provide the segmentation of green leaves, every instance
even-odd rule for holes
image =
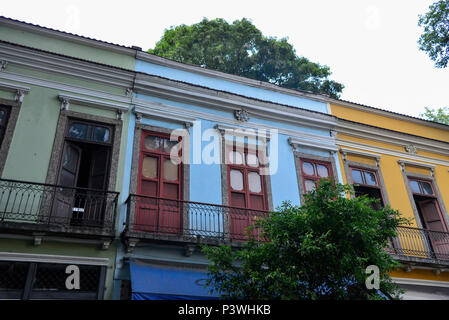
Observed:
[[[425,107],[425,111],[422,115],[421,113],[420,116],[424,117],[428,120],[445,124],[449,124],[449,108],[445,107],[446,108],[431,109],[427,107]]]
[[[370,265],[378,265],[380,272],[380,288],[384,294],[395,296],[399,291],[387,274],[397,263],[384,250],[390,238],[395,236],[397,226],[407,221],[399,217],[399,212],[388,207],[375,211],[371,205],[374,200],[363,197],[350,199],[343,196],[347,192],[353,192],[352,187],[339,184],[323,179],[317,188],[305,196],[306,200],[302,206],[294,206],[286,202],[266,219],[260,220],[257,227],[262,229],[264,236],[270,241],[260,242],[251,239],[238,250],[226,246],[214,247],[204,247],[203,251],[211,262],[209,286],[221,294],[224,298],[267,299],[383,299],[377,290],[368,290],[365,285],[365,270]]]
[[[418,41],[421,50],[426,51],[431,59],[435,62],[435,66],[439,68],[445,68],[449,61],[449,0],[441,0],[434,3],[429,7],[429,11],[424,15],[420,15],[419,18],[418,25],[424,27],[423,33],[420,37]]]
[[[331,75],[330,68],[310,61],[306,58],[297,56],[294,48],[285,38],[279,39],[271,37],[266,37],[247,19],[236,20],[231,25],[222,19],[209,20],[205,18],[200,22],[191,26],[181,25],[165,30],[164,35],[154,48],[147,52],[182,62],[194,64],[207,68],[271,83],[285,87],[330,95],[337,99],[345,86],[327,78]]]

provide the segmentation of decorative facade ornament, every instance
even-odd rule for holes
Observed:
[[[67,110],[65,111],[69,110],[70,100],[68,98],[64,97],[59,97],[59,99],[61,102],[61,110]]]
[[[6,69],[6,67],[8,63],[7,61],[3,60],[1,60],[0,63],[0,72]]]
[[[142,114],[138,112],[135,112],[136,122],[140,123],[142,118]]]
[[[234,115],[237,120],[241,122],[247,122],[249,120],[249,116],[248,112],[244,109],[239,109],[241,110],[236,110],[234,111]]]
[[[131,97],[133,93],[133,92],[132,88],[127,88],[126,91],[126,96]]]
[[[16,94],[14,100],[17,102],[22,103],[23,101],[25,92],[22,90],[18,89],[16,92]]]
[[[123,120],[123,111],[121,110],[117,110],[117,120]]]
[[[417,153],[417,149],[416,146],[412,145],[409,145],[405,146],[406,153],[407,152],[411,154],[415,154]]]
[[[331,129],[330,132],[330,136],[335,139],[337,138],[337,131],[333,129]]]

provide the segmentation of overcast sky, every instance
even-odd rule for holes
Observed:
[[[122,1],[41,0],[35,1],[14,0],[1,2],[0,15],[127,46],[136,45],[146,50],[153,47],[163,34],[164,29],[181,24],[189,25],[198,22],[204,17],[210,19],[223,18],[229,22],[246,17],[267,36],[287,37],[296,50],[297,54],[324,65],[328,65],[333,73],[331,78],[346,85],[340,98],[351,101],[418,117],[426,106],[433,108],[449,106],[449,67],[445,69],[436,68],[425,52],[419,51],[417,43],[421,29],[417,24],[419,14],[423,14],[435,0],[338,0],[253,1],[248,0],[206,1],[201,0],[139,1],[132,0]]]

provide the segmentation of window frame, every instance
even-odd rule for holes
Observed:
[[[448,213],[444,204],[436,179],[431,172],[429,175],[417,173],[411,171],[407,171],[405,166],[400,166],[403,178],[404,183],[409,197],[410,202],[414,215],[416,224],[418,228],[424,229],[418,209],[415,203],[414,195],[409,180],[422,180],[428,182],[430,182],[434,193],[434,196],[422,194],[416,194],[416,195],[430,198],[435,199],[440,210],[443,221],[445,228],[449,230],[449,226],[448,219],[449,221]]]
[[[0,98],[0,105],[4,106],[9,107],[9,111],[8,118],[4,131],[3,137],[0,141],[0,176],[1,178],[8,154],[9,149],[11,145],[14,133],[22,104],[19,99],[19,101]]]
[[[380,158],[375,158],[376,165],[372,165],[360,162],[348,160],[346,157],[343,157],[342,160],[346,178],[347,184],[354,185],[360,185],[360,186],[373,188],[379,190],[381,195],[382,201],[384,206],[390,205],[390,203],[382,173],[382,170],[380,164]],[[368,185],[356,183],[353,181],[352,172],[352,168],[359,169],[359,170],[372,172],[376,175],[377,186]],[[354,196],[350,194],[351,198]],[[371,158],[366,157],[370,160]],[[341,151],[340,154],[341,157]]]
[[[108,177],[106,185],[106,189],[110,191],[115,191],[116,187],[117,175],[119,163],[120,150],[123,121],[121,120],[99,116],[68,110],[61,110],[60,112],[54,139],[53,148],[47,173],[46,184],[57,184],[59,176],[61,161],[63,154],[65,140],[90,143],[100,145],[111,146]],[[67,134],[72,120],[80,122],[85,122],[98,124],[98,125],[111,128],[111,143],[102,143],[89,140],[90,141],[67,137]]]
[[[265,176],[260,174],[260,171],[263,166],[261,166],[261,162],[258,160],[258,167],[247,165],[247,160],[248,154],[256,154],[258,159],[260,158],[259,154],[257,154],[261,150],[256,150],[248,147],[240,148],[234,145],[227,145],[225,150],[226,150],[225,156],[227,160],[226,165],[227,167],[228,193],[229,204],[231,200],[231,192],[244,194],[246,206],[245,209],[262,210],[268,210],[268,207]],[[243,190],[236,190],[232,188],[231,183],[231,178],[230,176],[231,170],[243,171]],[[261,192],[254,192],[250,190],[249,185],[249,179],[248,174],[251,172],[256,172],[260,178],[261,188]],[[262,196],[263,200],[262,198],[264,209],[258,209],[247,207],[251,203],[250,199],[251,195]],[[231,163],[229,156],[232,151],[236,151],[243,154],[243,163],[239,164]]]
[[[327,161],[319,160],[303,157],[302,156],[299,160],[301,172],[302,174],[302,182],[305,193],[309,192],[311,191],[307,191],[306,182],[306,180],[311,180],[315,182],[315,186],[319,180],[324,179],[334,178],[334,174],[332,169],[332,165],[331,161]],[[314,173],[316,170],[316,175],[310,175],[305,173],[303,167],[304,162],[305,162],[313,164],[314,168]],[[318,174],[317,165],[322,165],[326,167],[328,170],[328,177],[320,177]]]
[[[142,180],[157,182],[158,186],[156,198],[161,198],[161,194],[163,189],[163,185],[166,183],[176,184],[172,180],[167,180],[164,175],[164,171],[163,160],[170,159],[170,153],[161,150],[157,151],[155,150],[151,150],[145,147],[145,138],[149,136],[159,137],[160,138],[170,140],[170,134],[158,132],[150,130],[141,130],[141,135],[139,153],[139,159],[138,176],[137,187],[136,191],[139,195],[146,196],[141,193],[141,186]],[[143,165],[143,160],[145,155],[157,157],[158,161],[158,175],[156,178],[152,178],[144,177],[142,173]],[[183,191],[184,173],[182,162],[178,166],[178,178],[176,183],[178,186],[178,200],[183,200]],[[179,159],[182,160],[182,155],[179,155]]]

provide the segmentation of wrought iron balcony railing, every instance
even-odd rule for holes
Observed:
[[[444,232],[434,231],[416,228],[404,226],[397,227],[397,237],[392,240],[390,245],[387,249],[387,251],[401,259],[437,263],[442,262],[449,263],[449,232]]]
[[[268,214],[268,211],[248,209],[180,200],[174,200],[135,195],[131,194],[127,200],[127,218],[125,231],[125,235],[129,237],[159,239],[169,239],[187,241],[197,241],[199,237],[204,241],[220,242],[223,241],[246,241],[248,238],[248,226],[253,225],[255,220]],[[259,240],[263,241],[260,235],[260,231],[255,228],[250,232]]]
[[[115,218],[119,192],[104,191],[80,188],[72,188],[53,185],[4,179],[0,179],[0,229],[19,229],[31,231],[47,231],[89,234],[98,235],[113,235],[115,228]]]

